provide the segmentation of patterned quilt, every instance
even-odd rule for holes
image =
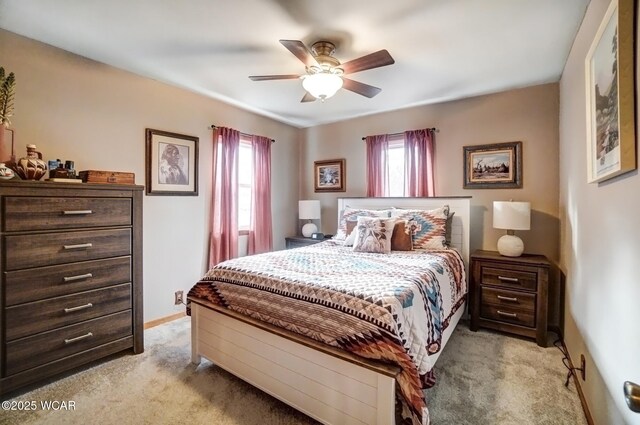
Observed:
[[[221,263],[207,273],[189,292],[188,296],[204,299],[234,311],[297,333],[366,358],[382,360],[400,366],[401,371],[397,379],[403,415],[415,424],[429,424],[429,417],[423,390],[434,384],[430,355],[440,351],[442,336],[450,319],[464,301],[467,290],[463,261],[459,253],[452,249],[421,251],[393,251],[387,255],[356,252],[333,241],[326,241],[306,247],[239,258]]]

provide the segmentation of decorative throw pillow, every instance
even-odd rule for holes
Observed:
[[[412,238],[412,234],[411,229],[407,221],[402,220],[396,222],[392,235],[391,242],[391,251],[410,251],[413,249]]]
[[[359,252],[382,253],[389,253],[391,250],[391,240],[396,219],[389,219],[365,217],[359,217],[357,223],[357,235],[353,246],[353,250]]]
[[[353,221],[349,220],[346,224],[347,228],[346,232],[347,236],[343,243],[343,246],[353,246],[357,233],[357,221]]]
[[[420,210],[414,209],[408,210],[394,209],[391,215],[400,220],[407,220],[412,230],[413,238],[413,249],[440,249],[445,248],[446,223],[449,213],[449,205],[432,210]]]
[[[348,235],[347,231],[346,224],[349,221],[357,222],[357,218],[360,216],[369,217],[375,217],[388,218],[391,212],[389,209],[383,210],[356,209],[354,208],[346,207],[343,211],[340,219],[337,232],[334,239],[340,240],[344,240]]]

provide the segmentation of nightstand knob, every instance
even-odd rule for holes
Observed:
[[[512,318],[517,318],[517,314],[515,313],[511,313],[505,312],[498,310],[497,313],[499,315]]]
[[[498,280],[503,281],[512,282],[517,283],[518,282],[518,278],[514,278],[501,276],[498,276]]]
[[[499,300],[513,302],[518,302],[518,298],[514,297],[507,297],[499,295],[497,295],[497,297]]]

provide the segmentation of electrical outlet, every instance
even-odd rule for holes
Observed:
[[[583,354],[581,354],[580,359],[581,360],[580,367],[581,377],[584,382],[586,378],[586,362],[585,358]]]
[[[177,305],[183,304],[183,291],[176,291],[174,295],[174,304]]]

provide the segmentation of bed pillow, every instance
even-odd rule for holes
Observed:
[[[380,253],[389,253],[391,250],[391,241],[394,227],[396,220],[387,218],[359,217],[357,223],[357,232],[353,246],[353,250],[357,252]]]
[[[451,245],[452,229],[452,223],[453,217],[455,213],[454,212],[450,212],[447,218],[445,225],[445,245],[448,247],[452,246]]]
[[[357,222],[357,218],[360,216],[367,217],[377,217],[386,218],[390,217],[391,210],[388,209],[382,210],[359,209],[347,207],[342,212],[337,231],[334,239],[339,240],[344,240],[348,236],[347,231],[346,225],[347,221]]]
[[[413,249],[412,236],[411,228],[406,220],[396,221],[392,235],[391,242],[391,251],[410,251]]]
[[[410,209],[406,210],[398,209],[393,209],[392,216],[400,220],[407,220],[412,230],[413,240],[413,249],[441,249],[446,248],[445,242],[446,230],[446,221],[449,215],[449,205],[445,206],[431,210],[424,210]]]

